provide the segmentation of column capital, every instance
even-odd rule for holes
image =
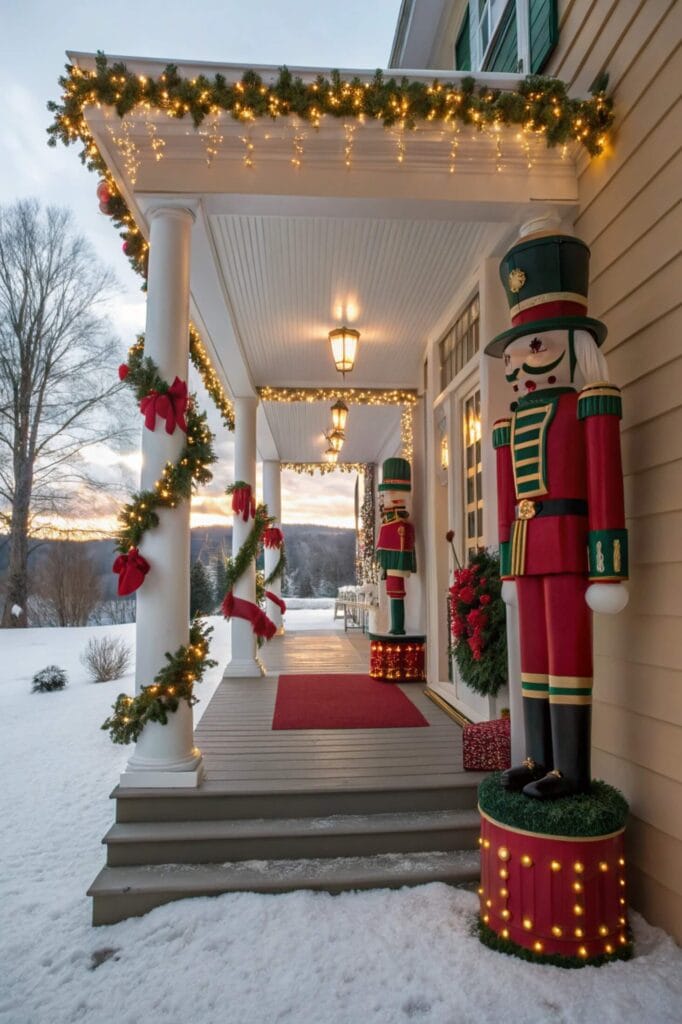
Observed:
[[[150,223],[160,217],[184,221],[193,224],[196,219],[196,214],[190,207],[170,205],[167,201],[163,203],[152,207],[147,211],[147,218]]]

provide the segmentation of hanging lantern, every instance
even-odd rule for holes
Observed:
[[[328,333],[336,369],[344,375],[352,370],[354,366],[360,334],[359,331],[344,326],[333,330]]]
[[[340,398],[331,407],[333,430],[344,433],[349,410],[347,405]]]
[[[332,464],[336,464],[338,460],[339,452],[330,446],[324,453],[323,457],[325,462]]]
[[[339,430],[334,430],[329,434],[324,436],[332,449],[337,452],[340,452],[343,446],[345,439],[345,435],[343,431]]]

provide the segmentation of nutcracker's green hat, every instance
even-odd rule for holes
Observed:
[[[378,491],[411,491],[411,469],[410,464],[406,459],[400,458],[391,458],[384,461],[382,468],[382,481],[378,487]]]
[[[590,332],[599,346],[607,336],[607,326],[600,321],[586,316],[588,297],[589,267],[590,249],[581,239],[568,235],[541,232],[522,239],[507,252],[500,265],[500,275],[508,300],[512,322],[512,327],[493,338],[484,351],[488,354],[499,358],[513,340],[526,334],[559,329],[581,329]]]

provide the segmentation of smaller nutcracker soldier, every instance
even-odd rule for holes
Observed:
[[[391,458],[384,462],[382,468],[382,481],[377,488],[381,494],[381,516],[382,522],[376,550],[377,558],[382,570],[382,576],[386,581],[386,591],[390,601],[391,625],[389,633],[395,636],[405,635],[404,618],[405,578],[416,572],[415,539],[414,525],[410,522],[406,498],[411,492],[411,469],[408,461],[401,458]]]

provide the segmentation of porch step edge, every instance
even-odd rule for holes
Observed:
[[[476,851],[432,852],[413,854],[384,854],[371,857],[324,858],[318,859],[232,862],[221,864],[186,865],[182,864],[103,868],[87,892],[93,899],[93,925],[111,924],[131,916],[139,916],[160,905],[179,899],[247,891],[273,894],[297,890],[311,890],[335,893],[342,891],[413,886],[439,881],[453,886],[475,882],[480,875],[479,855]]]

